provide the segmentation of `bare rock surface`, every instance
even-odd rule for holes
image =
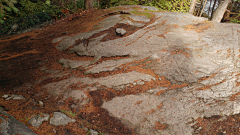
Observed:
[[[119,15],[108,16],[102,21],[93,27],[93,31],[60,37],[53,39],[52,43],[57,44],[55,48],[61,51],[67,50],[70,53],[75,53],[80,56],[89,57],[94,57],[93,61],[81,61],[62,58],[58,61],[65,67],[74,68],[74,74],[78,71],[84,70],[84,74],[79,75],[75,74],[43,85],[46,90],[55,95],[63,94],[64,99],[72,97],[76,100],[80,100],[80,106],[86,105],[91,101],[95,102],[88,106],[92,106],[86,111],[92,111],[97,108],[105,110],[104,116],[108,115],[119,120],[125,126],[132,129],[135,134],[153,134],[174,135],[178,134],[185,135],[190,135],[194,133],[193,125],[196,124],[194,120],[204,117],[211,117],[215,115],[224,115],[228,116],[240,113],[240,71],[240,45],[239,41],[240,35],[240,26],[237,24],[223,24],[211,22],[203,18],[196,17],[187,13],[165,12],[149,12],[156,16],[151,19],[144,16],[130,15],[131,20],[142,22],[143,26],[132,34],[114,39],[110,40],[103,40],[108,34],[107,32],[96,36],[92,36],[121,23],[131,25],[131,21],[126,17]],[[62,118],[72,121],[59,113],[55,113],[51,123],[54,121],[61,121]],[[78,40],[83,40],[85,39],[89,40],[87,46],[82,43],[76,44]],[[141,12],[148,12],[143,9],[153,10],[153,8],[142,6]],[[135,6],[125,6],[133,11]],[[100,58],[108,58],[107,61]],[[55,115],[60,115],[56,119]],[[66,125],[66,121],[61,125]]]
[[[59,94],[64,91],[71,85],[80,82],[83,84],[93,84],[98,83],[103,86],[120,90],[122,86],[133,83],[138,80],[147,81],[155,80],[155,78],[150,75],[141,73],[134,71],[133,72],[118,74],[110,76],[98,78],[90,78],[88,77],[84,78],[80,78],[74,77],[57,82],[50,83],[44,86],[47,89],[51,92],[56,93],[54,94]]]
[[[135,21],[141,22],[145,22],[145,23],[150,21],[150,19],[148,17],[142,16],[141,16],[132,15],[128,17]]]
[[[142,27],[146,24],[143,23],[133,22],[131,20],[125,19],[120,22],[119,23],[119,24],[123,23],[121,24],[127,24],[131,26]]]

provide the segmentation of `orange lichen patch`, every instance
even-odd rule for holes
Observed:
[[[169,125],[165,125],[158,122],[155,123],[156,127],[155,125],[155,130],[163,130],[167,128],[168,126]]]
[[[183,50],[176,50],[171,52],[172,55],[177,54],[179,54],[183,52]]]
[[[163,37],[165,40],[165,36],[161,34],[156,36],[161,37]]]
[[[190,20],[190,19],[182,15],[180,15],[184,18]]]
[[[214,74],[209,77],[210,76],[202,77],[202,78],[198,80],[198,83],[205,80],[213,78],[217,73],[214,73]]]
[[[134,104],[134,105],[138,105],[142,103],[144,101],[139,101]]]
[[[176,19],[182,22],[185,22],[176,17],[173,17]]]
[[[229,54],[231,51],[230,47],[227,51]]]
[[[203,49],[201,49],[194,49],[198,51],[201,50]]]
[[[198,73],[200,71],[195,71],[195,73]]]
[[[183,50],[174,50],[176,51],[172,51],[171,54],[173,55],[178,54],[182,54],[186,56],[184,57],[188,57],[186,58],[190,57],[190,54],[187,53]]]
[[[160,85],[161,84],[160,86],[166,87],[170,87],[171,86],[171,82],[168,80],[164,78],[166,77],[162,76],[161,77]]]
[[[162,90],[158,92],[157,91],[156,95],[159,96],[167,90]]]
[[[236,87],[240,86],[240,82],[237,82],[236,85]]]
[[[200,33],[198,32],[203,32],[205,30],[212,28],[214,25],[211,23],[201,22],[201,23],[190,25],[185,26],[185,30],[195,30],[193,31]]]
[[[164,49],[160,51],[164,52],[169,51]]]
[[[168,31],[164,32],[163,36],[164,35],[170,32],[171,31]]]
[[[177,84],[172,84],[170,88],[168,89],[175,89],[182,88],[190,85],[186,83],[184,83],[179,85]]]
[[[208,89],[213,86],[216,86],[226,81],[225,79],[219,83],[211,85],[205,86],[201,88],[196,89],[198,90],[204,90]]]
[[[161,102],[157,107],[157,110],[160,110],[162,107],[163,106]]]
[[[149,39],[153,36],[150,36],[145,39]]]
[[[222,52],[218,50],[217,53]]]
[[[225,57],[227,58],[232,54],[229,54]]]
[[[151,109],[151,110],[146,112],[145,114],[151,114],[155,112],[155,109]]]
[[[183,52],[183,55],[185,55],[185,57],[189,58],[190,56],[190,54],[185,52]]]
[[[169,27],[178,28],[180,26],[176,24],[172,24],[170,25],[166,25]]]
[[[1,116],[5,118],[10,118],[8,116],[1,114],[0,115]],[[0,124],[2,120],[0,118]]]
[[[182,47],[187,46],[191,44],[188,43],[181,46],[184,46]],[[191,50],[189,48],[186,50]]]
[[[4,58],[0,58],[0,61],[5,60],[11,59],[14,58],[27,54],[34,54],[39,53],[41,52],[34,50],[30,50],[32,51],[29,51],[19,54],[12,55],[8,57]],[[3,57],[5,56],[0,56]],[[7,56],[7,55],[6,54],[6,56]]]
[[[231,97],[230,101],[234,101],[236,97],[238,97],[240,94],[240,92],[239,92],[235,94],[231,96]]]

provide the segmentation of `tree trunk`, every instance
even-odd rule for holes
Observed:
[[[94,0],[84,0],[85,4],[85,8],[86,10],[91,9],[93,9],[94,4]]]
[[[210,8],[212,4],[212,0],[210,0],[210,3],[208,11],[208,16],[209,18],[210,9],[212,8]]]
[[[199,14],[203,4],[203,0],[202,0],[199,8],[196,16],[199,16]]]
[[[215,9],[216,1],[218,0],[214,0],[214,3],[212,9],[211,15],[211,19],[212,19],[214,10]]]
[[[215,22],[219,22],[220,24],[222,17],[223,19],[223,16],[226,10],[228,5],[231,1],[232,0],[226,0],[222,3],[221,3],[215,11],[211,21]]]
[[[190,14],[193,14],[196,4],[197,0],[191,0],[191,3],[189,11]]]
[[[207,0],[205,0],[203,7],[201,11],[200,16],[200,18],[205,7]]]

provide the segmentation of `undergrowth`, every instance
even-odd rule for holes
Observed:
[[[17,8],[19,12],[18,13],[12,12],[9,9],[4,15],[2,23],[0,23],[0,37],[4,36],[5,35],[14,34],[18,32],[16,31],[20,31],[43,23],[47,21],[55,20],[59,19],[63,17],[67,14],[82,12],[84,7],[84,0],[79,0],[75,1],[69,0],[39,0],[18,0],[18,3],[15,4],[16,9]],[[5,6],[4,3],[0,3],[0,7]]]

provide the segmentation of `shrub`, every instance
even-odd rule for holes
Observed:
[[[0,23],[3,24],[5,19],[4,17],[6,13],[5,10],[9,12],[13,11],[12,10],[16,13],[18,13],[19,10],[13,5],[17,3],[17,0],[0,0]]]

